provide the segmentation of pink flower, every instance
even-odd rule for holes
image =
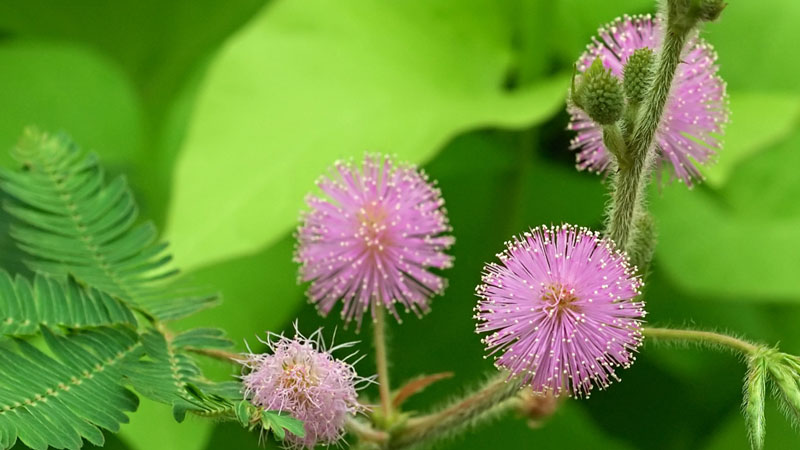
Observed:
[[[717,56],[712,47],[695,34],[688,41],[684,49],[681,63],[678,67],[661,123],[656,134],[656,142],[660,153],[659,164],[667,162],[674,168],[674,177],[690,186],[696,180],[704,178],[696,165],[709,163],[721,148],[720,138],[729,115],[727,104],[726,85],[717,74],[718,67],[715,63]],[[647,15],[618,19],[599,30],[601,40],[595,39],[578,61],[577,68],[580,73],[584,72],[596,58],[601,58],[605,67],[622,80],[623,66],[635,49],[646,47],[659,51],[663,33],[661,20]],[[577,168],[603,173],[609,167],[610,157],[602,141],[602,128],[576,107],[570,106],[571,121],[568,128],[578,132],[571,144],[571,149],[577,150]]]
[[[371,308],[374,318],[377,307],[384,307],[400,320],[396,307],[397,303],[419,315],[429,309],[428,303],[431,296],[442,293],[446,285],[445,280],[428,269],[451,268],[453,258],[445,253],[455,240],[447,234],[450,229],[440,192],[424,173],[407,164],[397,164],[388,156],[366,155],[361,168],[349,163],[337,162],[327,177],[322,177],[318,183],[325,196],[308,196],[307,202],[311,209],[304,217],[297,234],[299,240],[294,259],[301,264],[300,277],[302,281],[311,281],[308,296],[322,314],[327,315],[338,301],[343,301],[342,317],[348,322],[355,318],[360,327],[363,313]]]
[[[507,243],[507,249],[498,255],[501,264],[489,263],[484,267],[483,284],[475,289],[480,299],[476,308],[477,332],[488,334],[483,340],[491,355],[502,352],[495,360],[495,366],[509,370],[512,376],[519,376],[537,392],[567,393],[571,395],[588,396],[594,385],[605,389],[615,377],[614,366],[628,367],[634,360],[634,353],[641,341],[640,323],[645,314],[643,302],[633,300],[640,292],[641,280],[634,275],[625,255],[615,250],[612,242],[599,238],[597,233],[570,225],[555,227],[538,227]]]
[[[318,444],[332,444],[343,438],[346,418],[366,409],[357,401],[357,389],[372,380],[359,377],[351,364],[333,357],[331,352],[351,346],[355,343],[341,344],[327,350],[321,338],[321,329],[306,338],[297,331],[293,340],[270,332],[266,341],[260,341],[267,345],[271,353],[247,354],[242,362],[247,373],[242,376],[245,391],[244,395],[250,402],[267,410],[285,411],[295,418],[304,422],[305,437],[301,438],[290,433],[286,435],[287,443],[294,448],[312,448]]]

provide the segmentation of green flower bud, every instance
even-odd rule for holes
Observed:
[[[583,75],[580,85],[575,94],[577,98],[576,104],[581,106],[588,115],[598,124],[607,125],[615,123],[622,115],[624,108],[624,93],[620,82],[611,72],[603,66],[600,59],[596,59]]]
[[[776,392],[780,400],[782,400],[784,412],[789,419],[794,422],[794,426],[800,426],[800,374],[790,365],[785,364],[783,360],[787,355],[783,354],[779,354],[777,358],[773,358],[770,362],[769,366],[769,370],[776,387]]]
[[[652,81],[653,69],[655,58],[653,50],[645,47],[635,50],[628,60],[624,68],[623,77],[623,85],[626,96],[631,103],[638,104],[643,101]]]
[[[748,370],[745,380],[743,411],[752,449],[755,450],[760,450],[764,447],[765,431],[765,423],[764,408],[766,385],[766,381],[768,374],[768,361],[764,354],[774,353],[773,349],[761,349],[759,353],[751,358],[748,365]]]

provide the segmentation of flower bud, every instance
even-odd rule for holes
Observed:
[[[629,102],[633,104],[638,104],[643,101],[652,81],[653,65],[655,58],[654,52],[648,46],[634,50],[624,67],[623,78],[623,85],[625,94]]]
[[[581,105],[592,120],[601,125],[608,125],[617,121],[622,115],[624,108],[624,96],[622,87],[618,79],[607,69],[603,65],[598,57],[584,74],[575,95],[579,99],[575,103]]]

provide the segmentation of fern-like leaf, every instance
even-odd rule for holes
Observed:
[[[211,416],[229,413],[233,414],[234,401],[241,398],[239,382],[215,383],[204,378],[188,349],[195,348],[227,347],[232,343],[224,338],[221,331],[210,329],[197,329],[188,331],[173,337],[165,335],[154,329],[150,329],[141,335],[146,358],[132,363],[126,369],[127,375],[137,392],[154,400],[172,405],[175,420],[182,421],[187,411],[198,414]]]
[[[53,136],[29,128],[12,153],[22,165],[22,171],[2,170],[2,189],[17,201],[5,202],[5,210],[20,222],[12,225],[10,232],[21,248],[35,258],[28,264],[37,271],[60,276],[71,274],[84,283],[121,299],[132,307],[158,319],[169,320],[185,316],[215,303],[215,296],[203,295],[171,283],[176,272],[168,265],[171,257],[165,253],[166,244],[157,242],[157,231],[151,223],[137,225],[138,209],[124,178],[119,177],[108,183],[95,155],[82,152],[66,136]]]
[[[129,421],[125,413],[138,407],[138,397],[122,386],[123,374],[121,369],[129,360],[138,358],[141,346],[135,333],[127,328],[101,327],[68,337],[56,335],[43,326],[42,332],[49,348],[57,360],[22,340],[16,339],[17,353],[0,346],[0,448],[7,449],[12,447],[18,439],[32,449],[60,448],[77,449],[83,445],[82,438],[98,446],[105,443],[101,428],[117,433],[120,424]]]
[[[57,326],[71,328],[120,324],[136,325],[136,320],[131,310],[122,303],[103,292],[93,289],[85,290],[73,278],[63,281],[36,273],[32,284],[24,277],[18,276],[13,279],[4,271],[0,270],[0,335],[17,336],[38,334],[41,325],[53,327]]]

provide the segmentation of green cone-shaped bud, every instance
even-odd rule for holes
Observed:
[[[629,102],[633,104],[639,104],[643,101],[652,81],[653,67],[655,56],[653,51],[647,47],[635,50],[628,60],[624,68],[623,86],[625,94]]]
[[[596,59],[590,67],[583,75],[580,85],[575,94],[578,100],[576,104],[580,105],[589,116],[598,124],[607,125],[614,123],[621,117],[624,109],[624,94],[620,81],[607,69],[603,65],[600,59]]]

